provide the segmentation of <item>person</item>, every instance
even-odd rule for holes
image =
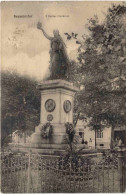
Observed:
[[[118,142],[118,146],[121,146],[122,144],[122,142],[121,137]]]
[[[116,137],[115,142],[115,147],[118,146],[119,139],[117,138],[119,137]]]
[[[39,22],[38,21],[37,28],[42,31],[44,36],[49,40],[50,40],[50,48],[51,46],[50,53],[50,67],[51,75],[50,77],[51,79],[64,78],[66,74],[67,68],[69,65],[69,60],[66,50],[66,46],[61,37],[58,30],[54,30],[53,33],[54,36],[52,37],[48,36],[44,29],[43,28],[41,23]]]
[[[89,142],[89,148],[93,147],[92,146],[92,139],[90,137]]]

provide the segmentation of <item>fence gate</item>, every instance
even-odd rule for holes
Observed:
[[[67,192],[65,193],[72,192],[78,193],[81,192],[86,193],[106,192],[104,193],[113,192],[111,193],[123,192],[125,188],[125,165],[124,161],[119,159],[116,154],[110,154],[105,156],[101,159],[95,158],[82,158],[84,159],[73,163],[72,159],[70,157],[68,161],[61,157],[47,157],[38,154],[34,154],[29,152],[28,154],[10,154],[8,155],[2,154],[2,193],[45,193],[54,192],[52,193],[61,192]]]

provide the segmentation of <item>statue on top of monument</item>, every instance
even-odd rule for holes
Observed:
[[[41,23],[39,22],[38,21],[37,28],[42,31],[45,37],[49,40],[51,44],[49,45],[51,46],[50,53],[50,68],[51,74],[50,79],[62,79],[66,77],[66,72],[70,62],[69,63],[69,59],[66,51],[66,46],[62,39],[62,37],[60,35],[58,30],[54,30],[53,32],[54,36],[52,37],[48,36],[44,30]]]

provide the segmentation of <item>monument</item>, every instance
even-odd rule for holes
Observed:
[[[44,149],[63,149],[64,147],[64,137],[66,133],[65,123],[70,122],[68,123],[73,123],[73,113],[74,101],[74,97],[75,93],[79,90],[73,84],[65,80],[66,76],[67,68],[69,64],[69,59],[67,55],[65,43],[63,41],[60,35],[58,30],[54,30],[54,37],[52,37],[48,36],[42,27],[42,24],[39,22],[37,26],[38,29],[42,31],[44,35],[50,42],[51,47],[50,54],[50,76],[49,80],[42,82],[38,85],[38,89],[40,90],[41,94],[41,106],[40,119],[40,123],[35,129],[35,133],[33,133],[31,137],[31,141],[32,147],[38,147]]]
[[[58,30],[54,30],[53,32],[54,36],[52,37],[51,37],[48,35],[47,34],[43,28],[41,23],[39,22],[38,21],[37,28],[42,31],[43,35],[50,41],[50,52],[49,50],[50,56],[50,70],[51,74],[50,76],[50,80],[57,79],[65,79],[66,77],[67,68],[68,68],[70,62],[67,54],[66,47],[66,46],[61,36],[60,35]]]
[[[70,62],[66,50],[66,46],[61,37],[58,30],[54,30],[54,37],[48,36],[42,27],[42,24],[38,21],[37,28],[42,31],[44,35],[50,42],[51,49],[50,50],[50,77],[46,80],[37,85],[41,93],[41,97],[40,120],[40,124],[35,127],[35,131],[30,138],[30,142],[24,143],[18,143],[15,148],[15,143],[10,143],[10,147],[15,151],[18,150],[27,152],[29,148],[33,151],[45,154],[53,154],[57,151],[64,150],[65,143],[64,141],[64,137],[67,136],[65,123],[72,124],[73,122],[74,94],[79,90],[71,82],[66,81],[67,75],[67,70],[70,64]]]

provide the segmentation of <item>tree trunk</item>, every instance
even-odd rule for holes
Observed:
[[[113,149],[114,145],[114,128],[115,128],[114,124],[112,124],[111,131],[111,143],[110,148]]]
[[[74,122],[74,127],[76,127],[80,114],[80,112],[79,112],[75,121]]]
[[[95,129],[95,150],[96,148],[96,127]]]
[[[27,134],[26,136],[26,130],[24,133],[24,143],[26,143],[26,138]]]

